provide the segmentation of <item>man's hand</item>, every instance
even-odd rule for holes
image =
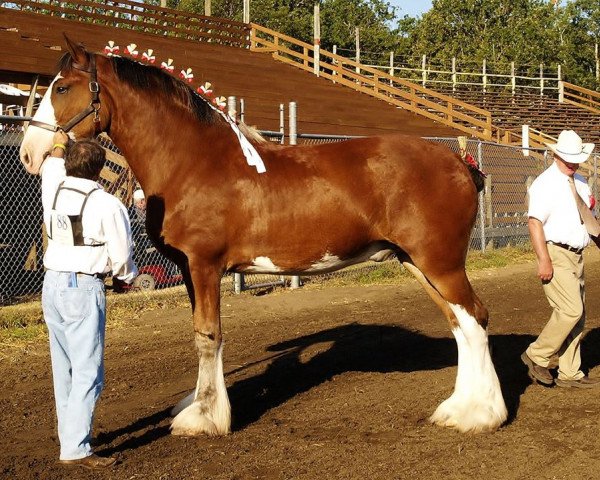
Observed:
[[[120,280],[115,276],[112,277],[112,281],[113,291],[116,293],[125,293],[126,291],[126,282]]]
[[[62,130],[58,130],[54,135],[53,140],[53,144],[62,144],[66,146],[69,142],[69,138],[67,134],[63,131]]]
[[[548,257],[543,259],[538,259],[538,268],[537,273],[539,278],[544,282],[548,282],[552,279],[553,275],[553,268],[552,263]]]
[[[69,140],[68,135],[64,132],[59,130],[54,134],[53,139],[53,146],[51,147],[50,154],[51,156],[59,158],[64,158]]]

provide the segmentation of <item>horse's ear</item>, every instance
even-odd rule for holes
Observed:
[[[84,48],[83,44],[73,42],[63,31],[63,35],[67,44],[67,48],[73,59],[74,63],[78,65],[81,70],[87,70],[90,59],[88,52]]]

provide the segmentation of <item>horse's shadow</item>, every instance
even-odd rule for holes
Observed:
[[[233,430],[240,430],[257,421],[262,415],[297,395],[323,383],[336,375],[351,371],[366,372],[409,372],[440,369],[457,366],[457,347],[453,338],[433,338],[400,326],[384,325],[364,325],[353,323],[315,333],[272,345],[267,350],[276,353],[263,373],[238,380],[228,388],[233,414]],[[493,358],[509,413],[509,423],[514,419],[518,410],[521,396],[530,384],[525,367],[520,360],[520,355],[535,338],[532,334],[507,334],[490,336]],[[103,452],[111,454],[142,446],[169,434],[168,426],[162,425],[169,416],[170,407],[117,430],[101,434],[98,438],[98,443],[108,444],[125,434],[127,438],[122,443]],[[600,327],[587,333],[582,347],[584,367],[590,369],[600,364],[600,350],[590,347],[600,341]],[[310,358],[304,362],[302,358],[303,353],[308,353]],[[454,377],[448,385],[450,391],[454,384]],[[142,435],[134,437],[135,432],[144,431]],[[310,347],[317,352],[310,356]],[[399,391],[399,395],[410,393]]]

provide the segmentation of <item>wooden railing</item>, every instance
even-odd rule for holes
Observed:
[[[270,52],[274,58],[355,90],[367,94],[474,136],[487,140],[492,140],[492,116],[490,112],[443,94],[438,93],[411,82],[394,77],[377,69],[365,66],[350,59],[322,50],[315,52],[314,46],[256,24],[251,23],[250,50],[257,52]]]
[[[14,0],[0,3],[0,9],[15,10],[60,17],[81,22],[116,27],[126,27],[136,31],[183,39],[204,41],[233,46],[247,48],[249,44],[249,29],[248,25],[238,22],[212,17],[203,16],[188,12],[155,6],[144,3],[127,0],[79,0],[75,1],[47,0]]]
[[[566,82],[561,82],[561,88],[559,89],[560,101],[578,106],[578,107],[586,109],[596,114],[600,114],[600,93]]]

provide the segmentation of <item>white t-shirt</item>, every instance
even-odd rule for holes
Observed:
[[[562,243],[578,249],[587,246],[590,241],[590,236],[581,221],[576,202],[569,185],[568,176],[560,171],[557,164],[553,163],[550,167],[545,170],[532,184],[529,190],[529,205],[528,216],[542,221],[546,241]],[[590,206],[591,191],[582,175],[574,174],[574,181],[577,191],[588,207]]]
[[[56,199],[55,211],[68,215],[79,215],[85,195],[68,189],[73,189],[88,192],[93,189],[100,188],[89,196],[82,215],[83,238],[85,246],[66,245],[58,241],[49,240],[47,249],[44,256],[44,265],[47,269],[64,272],[78,272],[91,274],[111,272],[121,280],[131,284],[137,273],[137,268],[132,259],[133,246],[129,218],[125,207],[117,198],[103,190],[101,186],[92,180],[67,176],[63,158],[49,157],[44,162],[41,169],[42,185],[42,201],[46,231],[50,232],[51,213],[59,185],[63,182],[63,188]]]

